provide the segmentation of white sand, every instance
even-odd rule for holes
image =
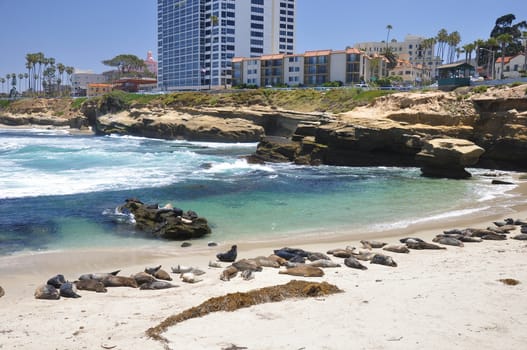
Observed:
[[[527,338],[527,242],[509,239],[505,241],[485,241],[481,243],[466,243],[464,248],[450,247],[442,251],[413,251],[409,254],[386,253],[397,261],[398,267],[394,268],[366,263],[368,270],[360,271],[345,267],[326,270],[323,278],[304,278],[278,274],[278,269],[264,268],[253,280],[245,281],[239,276],[228,282],[219,281],[220,270],[206,267],[217,252],[226,250],[228,246],[155,251],[143,249],[53,252],[0,258],[0,284],[7,293],[0,300],[0,349],[164,349],[163,344],[148,338],[145,331],[172,315],[199,304],[211,297],[285,283],[292,279],[329,282],[343,289],[343,293],[315,299],[294,299],[276,303],[259,305],[233,312],[220,312],[186,321],[169,328],[163,335],[168,339],[170,349],[223,349],[233,344],[250,349],[509,349],[525,347]],[[204,281],[196,284],[184,284],[173,275],[179,288],[151,291],[128,288],[109,288],[108,293],[79,291],[83,298],[51,301],[33,299],[34,289],[58,272],[73,280],[83,273],[122,270],[120,274],[125,276],[159,264],[167,270],[178,264],[195,266],[206,270]],[[390,243],[397,243],[397,236],[413,235],[429,240],[443,228],[486,227],[495,219],[507,217],[527,219],[527,209],[522,207],[484,218],[472,217],[461,220],[417,226],[391,233],[384,240]],[[271,245],[252,245],[239,242],[239,259],[271,254],[273,249],[286,245],[321,252],[348,245],[360,246],[356,240],[313,242],[276,242]],[[497,280],[511,277],[522,282],[515,286],[506,285]],[[332,258],[342,264],[342,259]]]

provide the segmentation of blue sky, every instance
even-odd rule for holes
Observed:
[[[156,36],[157,32],[157,0],[0,0],[0,77],[8,73],[25,73],[25,55],[30,52],[41,52],[68,66],[99,73],[109,68],[100,62],[122,53],[146,57],[147,50],[152,50],[157,60]],[[511,13],[516,16],[517,21],[527,20],[527,2],[523,0],[490,1],[486,0],[444,0],[438,1],[416,0],[388,0],[366,1],[342,0],[297,0],[297,38],[296,52],[301,53],[308,50],[327,49],[342,49],[357,42],[386,40],[386,25],[392,25],[390,39],[404,40],[404,35],[413,34],[428,37],[435,36],[440,29],[444,28],[449,32],[460,31],[463,45],[480,38],[487,40],[497,17]]]

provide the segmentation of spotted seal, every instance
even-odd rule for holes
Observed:
[[[81,296],[77,293],[77,289],[74,283],[67,281],[61,285],[59,290],[60,294],[60,296],[68,298],[80,298]]]
[[[433,242],[445,245],[455,246],[460,247],[464,247],[464,245],[459,239],[447,235],[447,236],[438,235],[432,239]]]
[[[36,299],[55,300],[60,299],[60,293],[58,289],[51,285],[47,284],[39,286],[38,286],[35,291],[34,295]]]
[[[320,277],[324,276],[324,271],[320,268],[304,264],[299,264],[299,265],[295,267],[287,268],[285,270],[281,270],[280,269],[279,274],[286,274],[295,276],[312,277]]]
[[[222,253],[218,253],[217,252],[216,257],[219,261],[226,262],[233,262],[236,260],[237,256],[237,245],[232,245],[230,250],[226,252]]]
[[[125,287],[138,288],[138,285],[135,279],[131,277],[119,276],[110,275],[101,280],[105,287]]]
[[[411,249],[419,250],[430,249],[446,249],[446,247],[443,247],[435,244],[422,241],[420,242],[413,241],[407,240],[406,243],[407,247]]]
[[[254,275],[255,274],[253,270],[246,270],[241,272],[241,277],[245,280],[250,280],[255,278]]]
[[[223,270],[220,276],[220,279],[223,281],[229,281],[237,275],[238,271],[235,266],[230,265]]]
[[[378,264],[393,267],[397,267],[397,263],[394,261],[392,257],[386,255],[380,254],[375,254],[373,258],[371,259],[370,264]]]
[[[171,281],[172,279],[168,272],[164,271],[166,270],[161,269],[162,266],[160,264],[159,266],[151,268],[145,268],[145,272],[153,276],[158,279],[162,280]]]
[[[410,252],[409,248],[405,245],[387,245],[382,248],[383,250],[396,253],[408,253]]]
[[[187,272],[182,274],[181,273],[180,278],[181,280],[186,283],[197,283],[202,281],[203,279],[198,278],[196,274],[192,272]]]
[[[121,270],[117,270],[112,272],[106,273],[89,273],[81,275],[78,279],[79,280],[93,279],[98,280],[100,281],[109,276],[116,276],[120,271]]]
[[[178,287],[178,286],[164,280],[155,280],[155,281],[144,283],[139,287],[139,289],[144,290],[152,290],[165,289]]]
[[[107,292],[107,290],[102,282],[97,280],[90,279],[88,280],[78,280],[73,282],[77,289],[80,290],[94,291],[99,293],[103,293]]]
[[[319,259],[309,263],[310,266],[313,266],[323,268],[334,268],[341,267],[341,265],[331,260],[327,259]]]
[[[349,257],[344,259],[344,264],[348,267],[363,270],[367,270],[367,267],[361,264],[356,258],[352,257]]]
[[[387,243],[378,241],[370,240],[361,240],[360,242],[363,246],[365,249],[380,248],[381,248],[388,244]]]
[[[58,289],[59,288],[60,288],[62,284],[66,283],[65,277],[61,274],[57,274],[57,275],[48,279],[47,284],[51,285]]]

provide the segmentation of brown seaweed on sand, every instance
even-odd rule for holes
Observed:
[[[316,282],[302,281],[292,280],[286,284],[262,288],[245,292],[230,293],[223,296],[215,297],[209,299],[198,306],[186,310],[176,315],[171,316],[167,318],[155,327],[149,328],[146,332],[147,336],[167,344],[168,340],[160,335],[168,329],[168,328],[186,320],[204,316],[210,313],[220,311],[233,311],[259,304],[282,301],[291,298],[299,298],[316,297],[343,292],[337,286],[324,282],[320,283]]]

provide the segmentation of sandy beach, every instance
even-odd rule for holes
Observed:
[[[360,247],[360,237],[325,237],[317,239],[254,243],[244,242],[226,242],[218,247],[196,246],[175,249],[149,248],[84,250],[13,255],[0,258],[0,283],[6,294],[0,298],[0,349],[164,349],[165,345],[146,336],[145,331],[171,316],[198,305],[212,297],[286,283],[291,280],[324,281],[336,285],[342,293],[317,298],[296,299],[257,305],[231,312],[216,312],[203,317],[188,320],[170,327],[162,335],[168,340],[167,349],[261,349],[504,349],[522,347],[527,341],[525,330],[527,323],[527,242],[512,239],[465,244],[462,248],[449,246],[444,250],[413,250],[408,254],[386,253],[394,258],[399,266],[390,267],[364,262],[368,269],[363,271],[346,267],[341,258],[331,258],[343,266],[336,268],[326,268],[324,277],[296,277],[277,273],[279,269],[265,268],[248,281],[238,276],[227,282],[219,280],[222,269],[208,267],[208,262],[215,259],[215,253],[227,250],[231,243],[238,243],[238,259],[272,254],[272,250],[286,246],[325,253],[329,249],[351,246]],[[177,288],[162,290],[144,290],[122,287],[109,288],[107,293],[79,291],[82,297],[77,299],[37,300],[33,295],[36,287],[58,273],[64,274],[67,280],[74,280],[83,273],[106,272],[121,269],[120,275],[128,276],[150,266],[162,265],[167,271],[178,264],[194,266],[206,271],[202,282],[191,284],[181,282],[176,274],[172,274]],[[493,221],[506,218],[527,219],[527,206],[519,206],[505,210],[426,223],[388,232],[368,233],[369,237],[395,244],[402,236],[417,236],[429,241],[444,229],[491,226]],[[520,281],[518,285],[507,285],[499,280],[508,278]],[[525,197],[527,187],[523,183],[515,191]],[[519,233],[519,226],[509,236]]]

